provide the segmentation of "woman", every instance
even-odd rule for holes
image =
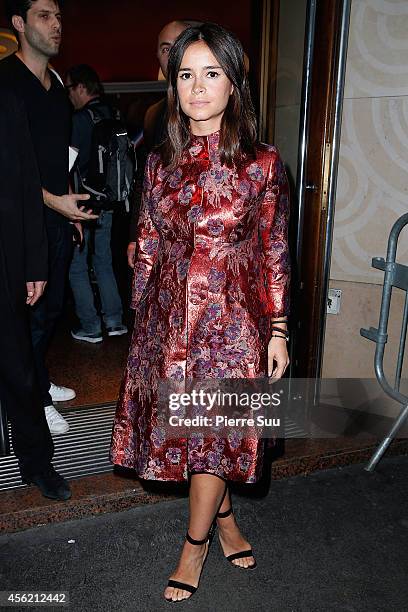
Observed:
[[[227,481],[254,483],[261,474],[263,450],[262,442],[255,437],[230,436],[222,438],[200,432],[183,439],[166,436],[158,421],[157,388],[159,379],[192,379],[281,377],[288,365],[286,319],[288,312],[289,261],[287,244],[288,190],[284,167],[274,147],[256,143],[255,121],[246,75],[242,46],[233,35],[214,23],[188,28],[179,36],[169,55],[168,137],[157,153],[150,154],[147,164],[143,203],[139,221],[134,283],[135,328],[115,419],[111,455],[113,463],[135,469],[141,478],[174,481],[190,480],[188,531],[177,569],[172,575],[164,594],[167,601],[180,601],[191,596],[197,588],[214,529],[217,524],[222,549],[229,561],[242,569],[254,568],[256,563],[250,545],[241,534],[232,513]]]

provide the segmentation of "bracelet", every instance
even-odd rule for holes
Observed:
[[[272,325],[271,328],[272,331],[277,331],[281,333],[285,334],[285,336],[289,336],[289,331],[281,328],[280,327],[276,327]]]
[[[289,341],[289,337],[276,334],[273,334],[272,333],[271,338],[275,337],[284,339],[288,342]]]

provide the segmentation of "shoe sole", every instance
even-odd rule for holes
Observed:
[[[95,338],[85,337],[77,335],[72,332],[71,331],[71,336],[75,339],[81,341],[91,343],[98,343],[102,342],[103,338],[101,337]]]
[[[59,435],[67,433],[69,430],[69,425],[66,429],[58,431],[52,430],[49,427],[51,435]]]
[[[38,485],[37,485],[30,480],[28,479],[22,478],[22,483],[27,485],[28,486],[32,485],[38,488],[38,489],[44,497],[57,501],[66,501],[72,497],[72,491],[67,492],[67,495],[63,497],[59,496],[54,496],[45,494]]]
[[[118,331],[108,332],[108,336],[112,337],[113,336],[119,336],[124,335],[128,333],[128,330],[125,331],[121,330],[123,331]]]
[[[51,394],[52,401],[55,402],[62,402],[69,401],[75,398],[76,397],[76,393],[74,392],[71,394],[67,394],[66,397],[62,398],[58,398],[54,396]]]
[[[39,487],[37,487],[41,493],[45,498],[51,499],[57,501],[65,501],[69,500],[72,496],[72,492],[68,495],[63,497],[57,496],[45,495],[47,494],[43,493]],[[38,486],[33,483],[31,483],[35,486]]]

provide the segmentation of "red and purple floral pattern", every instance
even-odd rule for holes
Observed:
[[[132,305],[136,310],[135,326],[114,423],[111,451],[111,462],[135,470],[142,479],[181,481],[187,479],[188,472],[205,471],[233,481],[254,482],[261,476],[264,440],[235,431],[224,438],[193,431],[187,439],[168,438],[157,417],[157,386],[159,378],[180,381],[187,379],[256,378],[267,375],[267,347],[270,336],[270,318],[288,315],[289,308],[289,258],[287,237],[289,210],[288,187],[284,166],[275,147],[258,144],[256,157],[232,168],[221,165],[218,150],[219,133],[203,137],[194,136],[179,168],[171,173],[166,172],[157,153],[150,154],[146,168],[143,200],[138,229]]]

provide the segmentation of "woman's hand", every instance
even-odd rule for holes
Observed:
[[[127,251],[127,258],[128,264],[130,268],[134,269],[135,254],[136,248],[136,242],[131,242],[128,244]]]
[[[278,379],[282,377],[289,363],[289,358],[287,350],[287,342],[285,338],[276,337],[272,337],[268,345],[268,376],[275,379]]]

